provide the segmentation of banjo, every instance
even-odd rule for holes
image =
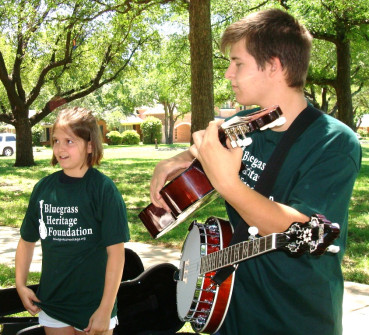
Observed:
[[[218,286],[211,280],[218,269],[229,266],[237,266],[236,263],[275,250],[283,250],[293,255],[298,256],[306,252],[318,256],[323,254],[327,251],[335,253],[339,252],[339,246],[329,245],[339,236],[340,228],[338,224],[333,224],[322,215],[318,214],[312,216],[309,222],[303,223],[294,222],[284,233],[275,233],[259,238],[254,237],[258,232],[251,233],[249,240],[228,247],[233,231],[231,224],[227,221],[216,217],[209,217],[204,224],[193,221],[183,246],[182,254],[179,268],[175,276],[177,283],[177,312],[180,319],[191,324],[193,330],[199,333],[214,333],[220,328],[226,315],[231,298],[234,279],[234,272]]]
[[[160,194],[172,212],[167,212],[163,209],[151,204],[139,213],[139,217],[153,238],[158,238],[184,221],[198,209],[216,199],[218,195],[205,174],[199,161],[195,158],[191,165],[179,175],[167,184],[160,190]],[[261,131],[284,124],[286,120],[282,115],[281,109],[277,106],[273,106],[247,115],[243,117],[235,116],[222,124],[218,132],[220,142],[225,146],[228,138],[232,147],[245,147],[251,144],[252,140],[246,135],[257,130]]]

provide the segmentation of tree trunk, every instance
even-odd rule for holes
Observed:
[[[337,52],[337,77],[335,88],[336,90],[338,111],[337,118],[351,128],[355,130],[353,111],[352,99],[351,90],[351,64],[350,41],[347,39],[342,39],[336,42]]]
[[[168,144],[173,144],[174,140],[173,138],[174,134],[173,133],[175,121],[174,114],[174,110],[176,106],[175,104],[171,104],[169,108],[169,129],[168,140]]]
[[[175,104],[172,105],[166,101],[162,102],[162,103],[164,107],[165,114],[164,123],[164,131],[165,143],[168,144],[173,144],[173,129],[174,125],[173,118],[173,113],[175,106]]]
[[[14,124],[16,131],[17,138],[16,143],[16,158],[14,166],[21,167],[31,166],[35,165],[33,154],[32,145],[32,128],[27,113],[22,113],[27,117],[23,117],[17,118],[17,120]],[[19,134],[23,134],[20,137]]]
[[[210,16],[210,0],[204,0],[200,1],[190,1],[189,12],[189,20],[190,28],[189,39],[190,43],[191,65],[191,133],[206,128],[209,122],[214,119],[214,104],[213,81],[212,45],[211,23]]]
[[[169,131],[168,130],[168,120],[170,113],[169,115],[169,111],[168,104],[165,102],[163,102],[164,112],[165,112],[164,117],[164,133],[165,143],[168,144],[169,137],[168,136]]]
[[[329,102],[327,98],[327,87],[323,87],[321,93],[322,99],[321,110],[326,113],[328,112]]]

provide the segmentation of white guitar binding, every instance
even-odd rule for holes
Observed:
[[[264,130],[275,127],[281,126],[286,123],[286,119],[285,117],[281,117],[271,123],[266,125],[259,129],[263,131]]]
[[[252,143],[252,139],[246,136],[247,134],[257,130],[263,131],[267,129],[283,125],[286,121],[285,117],[281,116],[283,111],[277,106],[272,106],[274,107],[264,109],[244,116],[235,116],[230,119],[226,121],[221,125],[220,129],[222,129],[230,141],[232,148],[240,147],[243,148],[248,146]]]

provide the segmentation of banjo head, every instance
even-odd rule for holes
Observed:
[[[212,281],[212,277],[216,273],[216,269],[211,267],[214,265],[214,257],[207,258],[229,244],[232,233],[232,228],[229,222],[219,218],[211,217],[204,224],[193,221],[183,246],[182,254],[177,279],[177,308],[178,316],[182,321],[189,322],[194,330],[198,333],[213,333],[218,329],[223,321],[230,299],[234,276],[232,275],[228,278],[219,286]]]
[[[183,252],[180,261],[180,268],[179,279],[177,282],[177,309],[178,315],[181,320],[185,320],[190,310],[193,303],[193,298],[195,295],[200,269],[200,259],[201,261],[200,247],[201,243],[200,238],[200,232],[197,225],[193,224],[191,229],[187,236],[183,246]]]

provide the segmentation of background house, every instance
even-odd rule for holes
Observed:
[[[173,138],[173,143],[189,143],[191,140],[191,113],[190,112],[182,116],[178,117],[174,125]],[[162,143],[166,142],[165,141],[164,134],[164,127],[165,113],[163,105],[157,105],[154,107],[142,107],[137,109],[137,113],[140,118],[144,119],[149,116],[153,116],[161,120],[163,127],[163,134]],[[231,102],[230,102],[225,104],[220,108],[215,108],[216,118],[225,118],[229,117],[233,115],[241,109],[237,105],[235,108]],[[177,110],[174,110],[174,116],[176,117],[178,114]]]
[[[0,128],[0,132],[6,133],[10,133],[15,134],[16,132],[15,127],[11,125],[5,123],[2,125],[1,123]]]
[[[178,117],[178,118],[174,125],[173,138],[173,143],[186,143],[190,142],[191,138],[191,113],[187,113],[182,117]],[[163,105],[159,104],[153,107],[142,107],[137,109],[138,116],[143,120],[148,116],[152,116],[160,119],[163,125],[162,132],[163,135],[161,141],[163,143],[165,142],[164,127],[165,117],[165,113]],[[174,117],[178,116],[178,112],[175,108],[174,113]]]
[[[51,145],[52,129],[52,124],[42,124],[43,132],[42,130],[41,138],[40,143],[41,141],[41,145],[49,146]],[[109,131],[107,128],[106,122],[103,120],[97,120],[98,125],[101,132],[103,144],[108,142],[106,135]]]
[[[366,131],[367,134],[369,134],[369,114],[365,114],[362,119],[360,124],[358,128],[359,129]]]
[[[121,119],[120,122],[119,132],[122,133],[127,130],[134,130],[139,134],[141,139],[142,139],[142,135],[141,126],[140,126],[143,121],[143,119],[136,114],[130,114]]]
[[[163,136],[160,143],[165,143],[164,129],[165,113],[163,105],[159,104],[157,106],[151,107],[144,106],[136,109],[135,113],[129,114],[121,119],[118,131],[122,133],[126,130],[135,130],[139,135],[142,140],[141,122],[150,115],[161,120],[162,124],[162,130]],[[173,143],[189,143],[191,140],[191,114],[190,112],[178,117],[174,125],[173,134]],[[240,107],[234,107],[232,103],[226,103],[221,108],[215,107],[215,118],[221,118],[223,119],[231,116],[240,110]],[[41,144],[47,146],[51,144],[51,132],[52,124],[42,124],[43,130],[41,138]],[[108,144],[108,140],[106,134],[112,130],[107,127],[105,120],[99,119],[98,124],[101,131],[103,142]],[[174,112],[174,117],[177,117],[179,113],[176,109]]]

